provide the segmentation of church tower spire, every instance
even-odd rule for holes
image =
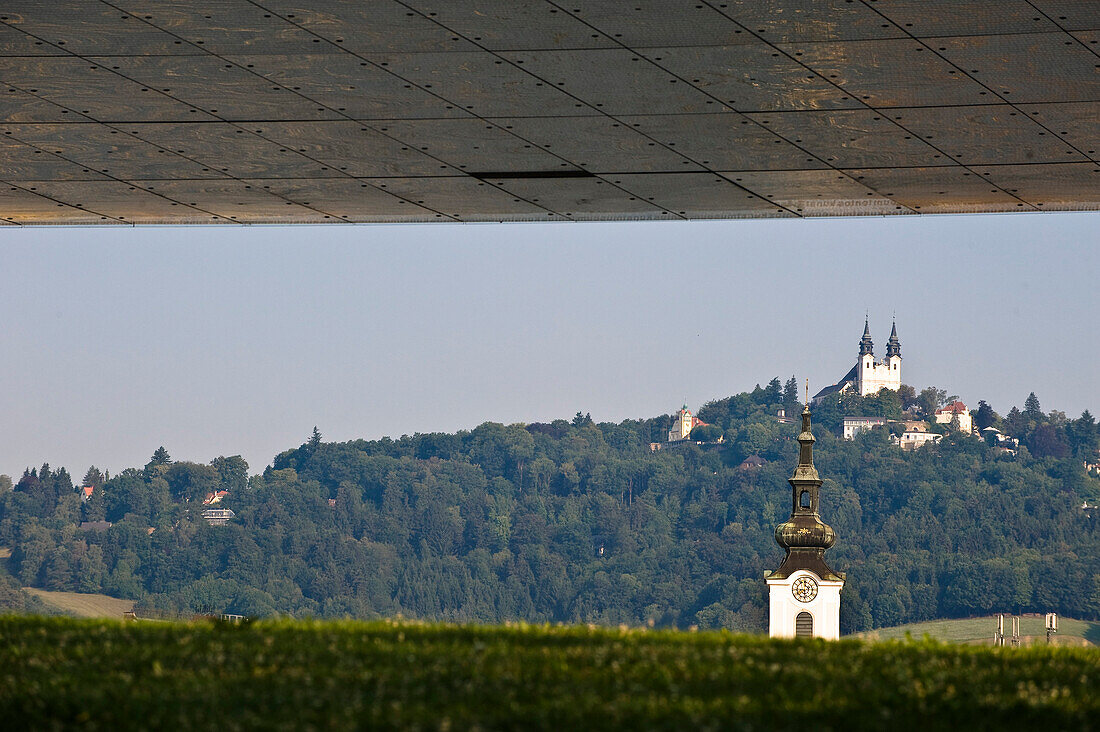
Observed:
[[[787,521],[777,526],[774,533],[776,542],[785,550],[786,556],[777,571],[764,573],[770,592],[770,636],[775,637],[801,636],[839,638],[839,619],[840,593],[845,577],[828,566],[823,555],[836,541],[835,531],[821,520],[819,513],[820,489],[823,482],[813,462],[813,447],[816,441],[811,430],[811,414],[808,404],[802,415],[802,428],[799,437],[799,460],[789,481],[792,489],[792,511]]]
[[[865,318],[865,329],[862,337],[860,341],[860,357],[867,355],[873,355],[873,342],[869,330],[869,321]]]
[[[901,356],[900,349],[900,343],[896,331],[896,320],[893,325],[890,337],[887,346],[887,358],[895,356],[899,357]]]

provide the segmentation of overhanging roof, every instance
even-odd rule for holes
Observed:
[[[568,4],[533,0],[5,0],[0,6],[0,222],[11,224],[350,222],[778,217],[1100,209],[1100,3],[1093,0],[574,0]]]

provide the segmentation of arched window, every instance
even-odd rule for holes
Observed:
[[[809,612],[803,611],[796,616],[795,623],[795,637],[813,637],[813,617]]]
[[[803,508],[807,508],[807,509],[811,507],[810,498],[810,493],[807,491],[802,491],[800,494],[800,507]]]

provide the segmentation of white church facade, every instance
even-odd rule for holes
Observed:
[[[668,435],[668,442],[676,442],[688,439],[692,431],[695,427],[708,424],[692,414],[685,404],[678,413],[676,418]]]
[[[859,344],[859,355],[856,364],[838,383],[824,388],[814,396],[813,403],[818,404],[826,397],[832,395],[838,396],[849,391],[865,396],[874,394],[883,388],[898,391],[901,385],[901,351],[895,323],[888,341],[886,355],[881,361],[876,360],[873,351],[873,342],[869,330],[869,323],[865,320],[865,329]]]
[[[824,552],[836,542],[836,535],[832,527],[822,522],[818,512],[822,481],[813,463],[813,445],[815,441],[811,430],[810,413],[808,405],[802,414],[802,429],[797,439],[800,445],[799,462],[789,482],[792,488],[792,512],[790,518],[775,528],[775,540],[787,553],[776,571],[765,571],[764,577],[769,590],[769,633],[771,637],[815,637],[827,639],[839,639],[840,599],[846,576],[829,567],[824,558]]]

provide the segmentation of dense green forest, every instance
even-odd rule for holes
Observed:
[[[11,548],[10,577],[0,578],[0,603],[22,610],[18,586],[105,593],[138,600],[138,613],[172,616],[226,611],[253,616],[404,617],[467,621],[516,620],[765,630],[764,572],[782,559],[772,529],[790,513],[788,478],[797,460],[796,425],[776,420],[777,410],[800,411],[794,378],[704,405],[700,444],[691,441],[651,452],[650,443],[664,441],[673,416],[599,424],[580,412],[570,421],[516,425],[485,423],[469,431],[326,444],[317,430],[305,444],[280,454],[262,474],[251,476],[241,457],[219,457],[207,464],[174,461],[161,447],[146,466],[107,476],[92,467],[80,483],[96,487],[86,502],[67,471],[43,464],[0,493],[0,546]],[[940,443],[905,453],[890,442],[887,430],[873,430],[847,442],[837,436],[843,415],[925,413],[951,398],[942,390],[905,388],[862,399],[850,394],[815,410],[816,461],[823,478],[822,516],[839,534],[829,562],[849,575],[842,602],[842,633],[929,619],[997,612],[1056,612],[1080,618],[1100,618],[1100,535],[1083,502],[1100,498],[1100,480],[1085,473],[1084,462],[1095,462],[1100,432],[1088,411],[1076,419],[1042,411],[1034,394],[1002,418],[982,401],[974,415],[979,426],[993,425],[1022,441],[1016,456],[970,436],[948,433]],[[236,513],[226,526],[211,526],[201,517],[203,497],[216,490],[230,491],[220,505]],[[95,530],[80,523],[107,520]]]

